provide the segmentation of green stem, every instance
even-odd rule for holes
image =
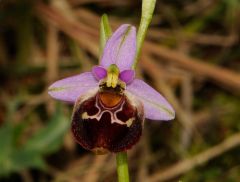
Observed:
[[[121,152],[116,154],[117,168],[118,178],[118,182],[129,182],[129,178],[128,165],[127,156],[127,152]]]

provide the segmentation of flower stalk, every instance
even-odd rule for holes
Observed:
[[[129,182],[129,178],[128,165],[127,156],[127,152],[119,152],[121,153],[117,153],[116,156],[117,166],[118,178],[118,182]]]

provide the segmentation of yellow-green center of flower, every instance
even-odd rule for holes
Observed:
[[[111,87],[114,88],[116,87],[118,83],[119,71],[118,67],[114,64],[111,64],[107,70],[107,76],[106,83],[107,87]]]

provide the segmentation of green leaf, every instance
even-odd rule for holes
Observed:
[[[140,53],[143,43],[144,40],[146,35],[147,30],[152,19],[153,12],[156,4],[156,0],[143,0],[142,3],[142,11],[140,24],[137,35],[137,50],[136,54],[135,61],[132,67],[134,70],[136,67],[137,63]]]
[[[11,172],[17,172],[26,168],[32,167],[40,169],[46,169],[46,165],[42,155],[39,154],[34,151],[31,151],[24,149],[20,150],[16,150],[12,153],[11,158],[11,163],[10,168],[11,166]]]
[[[46,169],[46,167],[44,159],[44,155],[49,153],[54,152],[61,146],[64,136],[70,125],[69,119],[65,117],[63,113],[60,109],[58,106],[57,110],[47,125],[28,140],[25,144],[19,147],[15,141],[16,133],[18,133],[17,136],[20,136],[22,130],[18,128],[24,127],[20,125],[12,126],[10,122],[6,122],[0,129],[0,176],[5,176],[13,172],[17,172],[26,168],[33,167],[42,169]]]
[[[100,59],[103,52],[105,45],[110,36],[111,36],[112,32],[111,28],[109,24],[108,18],[106,14],[103,14],[101,18],[100,27],[100,49],[99,47],[100,53],[100,57],[99,57]]]
[[[0,175],[5,174],[6,174],[8,170],[10,167],[10,157],[13,149],[12,148],[12,141],[13,135],[12,128],[9,123],[5,123],[0,129],[0,167],[1,165]]]
[[[1,147],[0,154],[0,164],[1,168],[0,172],[0,176],[5,176],[11,173],[12,172],[18,172],[18,171],[29,167],[44,168],[45,165],[41,155],[37,153],[25,150],[24,148],[19,148],[15,145],[14,140],[14,133],[18,126],[14,127],[9,124],[11,123],[5,123],[5,125],[0,128],[0,138],[3,140],[0,140],[0,149]]]
[[[64,136],[70,125],[69,118],[67,118],[61,110],[61,106],[58,106],[56,111],[53,116],[48,123],[44,128],[40,130],[27,141],[24,145],[19,145],[19,139],[22,135],[25,130],[24,129],[28,126],[28,122],[23,122],[14,125],[12,121],[14,120],[14,115],[16,111],[26,98],[16,96],[16,97],[7,104],[7,113],[5,118],[4,123],[0,128],[0,176],[6,176],[14,172],[18,172],[27,168],[32,167],[40,169],[46,169],[44,158],[44,154],[49,154],[50,152],[54,152],[61,146]]]
[[[68,131],[70,124],[69,118],[66,118],[63,114],[59,108],[57,111],[51,119],[47,126],[39,131],[39,132],[29,139],[27,143],[26,144],[26,149],[32,151],[45,154],[52,152],[56,150],[60,147],[61,144],[66,131]]]

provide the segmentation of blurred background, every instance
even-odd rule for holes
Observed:
[[[129,151],[129,165],[132,182],[180,181],[185,182],[240,182],[240,54],[240,46],[239,42],[240,28],[240,0],[158,0],[152,22],[146,38],[137,70],[137,77],[142,78],[166,97],[176,110],[176,120],[169,122],[159,122],[146,120],[143,135],[140,142]],[[117,181],[115,158],[113,154],[97,156],[85,150],[74,141],[70,130],[72,106],[52,99],[47,93],[48,86],[53,82],[62,78],[90,70],[92,65],[98,63],[99,31],[100,16],[104,13],[108,13],[113,31],[122,23],[130,23],[138,27],[141,13],[141,0],[51,0],[47,1],[15,0],[0,0],[0,78],[1,82],[0,91],[0,181],[45,182],[49,181],[84,182],[112,182]]]

